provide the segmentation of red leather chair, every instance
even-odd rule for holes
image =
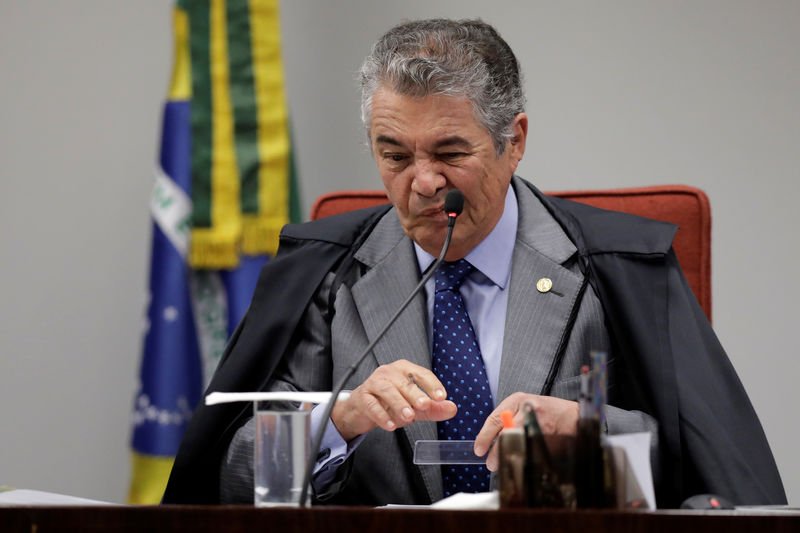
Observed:
[[[711,320],[711,219],[709,199],[703,191],[694,187],[679,185],[666,185],[635,188],[553,192],[547,193],[605,209],[620,211],[659,220],[670,222],[679,226],[673,246],[684,273],[694,293],[706,315]],[[384,191],[374,190],[334,191],[320,196],[313,205],[311,212],[311,220],[356,209],[387,203],[388,199]]]

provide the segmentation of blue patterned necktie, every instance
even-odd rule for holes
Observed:
[[[459,289],[465,279],[474,268],[468,261],[462,259],[456,262],[444,262],[435,274],[435,292],[433,316],[433,344],[432,369],[446,389],[448,396],[458,407],[457,415],[451,419],[437,424],[439,440],[474,440],[493,408],[493,401],[481,354],[472,325]],[[484,465],[442,465],[442,472],[444,493],[446,497],[459,492],[489,492],[489,471]]]

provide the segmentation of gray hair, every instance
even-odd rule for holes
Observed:
[[[480,20],[466,20],[431,19],[404,23],[389,30],[376,43],[362,65],[360,73],[362,121],[367,129],[368,140],[372,100],[375,93],[383,84],[402,95],[423,98],[429,95],[442,95],[466,98],[471,102],[476,119],[491,135],[497,156],[503,153],[508,140],[513,137],[511,126],[517,114],[524,112],[525,100],[519,64],[512,50],[493,27]]]

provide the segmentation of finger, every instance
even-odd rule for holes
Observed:
[[[446,391],[443,385],[433,372],[423,367],[409,363],[410,366],[405,369],[408,386],[407,388],[414,396],[413,400],[421,407],[428,404],[427,398],[436,401],[445,400],[447,396]]]
[[[530,407],[526,407],[526,402],[522,402],[518,407],[518,409],[514,417],[514,427],[524,427],[525,422],[526,418],[527,409],[533,409],[533,402],[527,402]]]
[[[488,470],[492,472],[496,471],[499,467],[498,446],[496,445],[492,445],[487,455],[486,460],[486,465]]]
[[[418,411],[423,412],[430,408],[432,403],[441,400],[433,399],[426,390],[419,385],[419,382],[415,376],[414,372],[409,372],[403,382],[401,390],[407,401]],[[443,388],[440,396],[444,395]]]
[[[375,425],[389,431],[396,429],[397,425],[384,407],[380,400],[375,396],[368,392],[361,394],[360,404],[357,408],[362,415],[369,419]]]
[[[492,443],[498,436],[502,428],[502,423],[496,423],[495,419],[491,416],[487,419],[484,425],[476,437],[475,441],[474,450],[475,454],[481,456],[487,453]]]
[[[381,407],[397,426],[402,427],[412,422],[415,417],[415,412],[400,389],[400,387],[404,387],[403,382],[397,383],[395,376],[388,376],[386,377],[377,377],[369,382],[365,382],[368,388],[369,393],[377,399]],[[370,407],[377,413],[378,409],[373,406]]]
[[[484,455],[489,449],[492,443],[499,434],[503,426],[500,415],[503,411],[508,410],[505,399],[487,418],[483,426],[476,437],[474,449],[476,455]]]
[[[514,420],[516,425],[521,426],[520,409],[520,404],[530,398],[533,395],[517,392],[504,399],[489,415],[480,431],[476,437],[476,441],[474,449],[476,455],[483,455],[488,451],[492,443],[497,437],[502,429],[503,425],[501,413],[506,410],[514,413]]]
[[[400,427],[405,427],[414,421],[416,417],[415,411],[401,399],[400,400],[387,403],[381,398],[369,394],[365,396],[364,409],[364,414],[368,418],[375,424],[387,430],[392,431]]]
[[[457,412],[457,407],[454,402],[447,400],[432,402],[426,410],[417,413],[417,420],[442,421],[453,418]]]

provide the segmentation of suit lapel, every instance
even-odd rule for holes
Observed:
[[[368,267],[367,271],[352,287],[353,297],[368,338],[371,342],[400,306],[419,281],[418,267],[412,243],[404,234],[396,217],[391,212],[381,220],[354,257]],[[425,297],[423,291],[410,304],[373,350],[377,365],[384,365],[403,358],[423,367],[430,368],[430,359],[426,327]]]
[[[369,341],[373,340],[420,280],[418,265],[412,242],[405,235],[394,212],[390,211],[376,226],[372,233],[355,255],[356,259],[368,267],[367,272],[351,287],[352,295]],[[375,347],[373,351],[376,365],[385,365],[402,358],[425,368],[431,369],[425,294],[423,290],[402,314]],[[412,451],[417,440],[437,440],[436,424],[431,422],[417,422],[401,429]],[[440,500],[443,495],[440,467],[436,466],[426,466],[419,469],[432,501]]]
[[[561,228],[527,187],[515,178],[513,182],[519,206],[518,232],[513,257],[501,365],[496,403],[515,392],[540,393],[552,364],[578,294],[582,276],[563,266],[577,250]],[[537,288],[537,282],[544,277],[552,281],[552,289],[541,293]]]

